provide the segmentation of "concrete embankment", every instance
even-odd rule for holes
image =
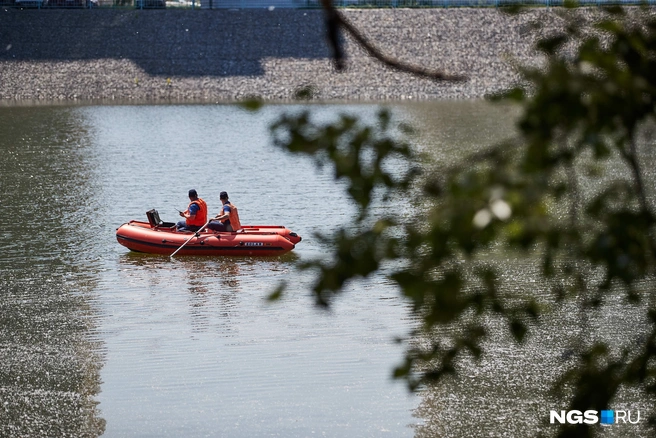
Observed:
[[[206,102],[231,101],[254,95],[270,100],[290,100],[299,88],[311,86],[319,100],[415,100],[477,98],[509,87],[519,79],[512,63],[536,63],[538,59],[532,48],[535,39],[530,32],[531,22],[558,22],[555,10],[537,9],[527,14],[510,16],[493,9],[399,9],[344,10],[344,14],[384,53],[410,63],[470,77],[466,82],[450,83],[420,79],[383,67],[347,37],[348,70],[341,73],[334,72],[326,42],[322,11],[282,9],[266,10],[26,10],[2,8],[0,12],[0,102],[7,104],[61,101],[169,101]]]

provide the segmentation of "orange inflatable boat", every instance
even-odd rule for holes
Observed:
[[[296,244],[301,241],[301,237],[284,226],[256,225],[246,225],[238,232],[218,232],[207,230],[195,233],[187,231],[177,231],[174,223],[162,222],[156,210],[151,210],[147,212],[149,222],[137,221],[133,220],[120,226],[115,233],[118,242],[132,251],[166,255],[170,255],[184,244],[184,246],[176,255],[245,256],[272,256],[284,254],[294,249]]]

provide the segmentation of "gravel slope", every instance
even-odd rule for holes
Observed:
[[[26,10],[2,8],[0,12],[0,103],[9,104],[62,101],[123,101],[142,102],[165,101],[231,101],[254,95],[269,100],[290,100],[299,88],[311,86],[318,100],[421,100],[478,98],[511,86],[518,80],[512,63],[535,64],[539,59],[532,50],[534,39],[529,26],[535,21],[557,25],[560,21],[557,9],[537,9],[519,16],[510,16],[493,9],[393,9],[343,10],[344,14],[378,47],[387,54],[424,66],[467,75],[470,80],[460,83],[440,83],[389,70],[371,58],[347,37],[348,71],[341,73],[334,72],[324,34],[322,11],[285,9],[263,10]]]

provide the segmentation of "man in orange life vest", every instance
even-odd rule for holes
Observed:
[[[219,214],[209,223],[208,228],[215,231],[239,231],[241,227],[237,209],[229,200],[227,192],[224,191],[220,193],[220,199],[223,204],[222,209],[222,213]]]
[[[181,231],[198,231],[207,221],[207,205],[203,199],[199,198],[195,189],[191,189],[188,194],[190,201],[188,208],[184,212],[180,212],[180,216],[185,218],[185,220],[181,221],[176,224],[177,229]]]

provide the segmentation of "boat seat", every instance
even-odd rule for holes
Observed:
[[[154,227],[167,228],[171,228],[175,226],[175,223],[169,222],[165,222],[161,220],[158,211],[154,209],[152,209],[148,211],[147,210],[146,214],[151,227],[156,228]]]

